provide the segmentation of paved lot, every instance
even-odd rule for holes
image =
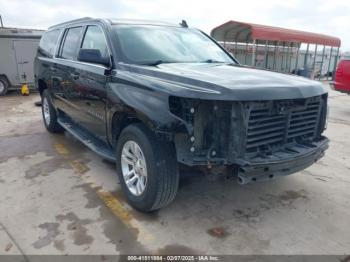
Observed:
[[[14,94],[0,98],[0,254],[107,254],[150,253],[167,254],[188,253],[209,254],[344,254],[350,252],[350,96],[330,91],[330,120],[326,134],[331,138],[331,146],[322,160],[303,172],[269,182],[240,186],[233,180],[210,181],[198,174],[191,176],[184,174],[176,200],[169,206],[154,214],[145,215],[133,210],[126,204],[119,187],[113,164],[106,162],[68,135],[53,135],[46,132],[42,123],[40,109],[32,104],[40,98],[36,94],[25,97]]]

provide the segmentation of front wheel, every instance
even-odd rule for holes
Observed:
[[[169,204],[175,197],[178,188],[179,178],[178,168],[174,146],[171,144],[158,141],[153,133],[142,124],[132,124],[123,130],[118,140],[116,153],[117,159],[117,171],[122,188],[130,205],[136,209],[144,212],[148,212],[156,210]]]

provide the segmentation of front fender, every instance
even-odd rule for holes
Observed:
[[[172,114],[169,109],[169,95],[152,89],[141,83],[135,80],[135,78],[130,78],[128,74],[118,73],[118,77],[113,77],[113,81],[107,84],[107,126],[109,141],[113,141],[112,126],[115,114],[134,118],[142,122],[151,130],[157,134],[167,134],[171,136],[174,133],[186,129],[183,121]]]

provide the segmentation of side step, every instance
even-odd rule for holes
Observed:
[[[59,116],[57,120],[60,125],[67,131],[70,133],[77,139],[93,151],[100,155],[102,157],[110,161],[114,162],[116,161],[114,152],[113,151],[106,143],[99,139],[95,137],[83,128],[69,119],[69,118],[63,116]]]

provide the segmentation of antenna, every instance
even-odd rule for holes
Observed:
[[[188,28],[188,25],[186,21],[185,20],[181,20],[183,21],[179,24],[183,27]]]
[[[3,24],[2,16],[0,14],[0,21],[1,27],[4,27]]]

